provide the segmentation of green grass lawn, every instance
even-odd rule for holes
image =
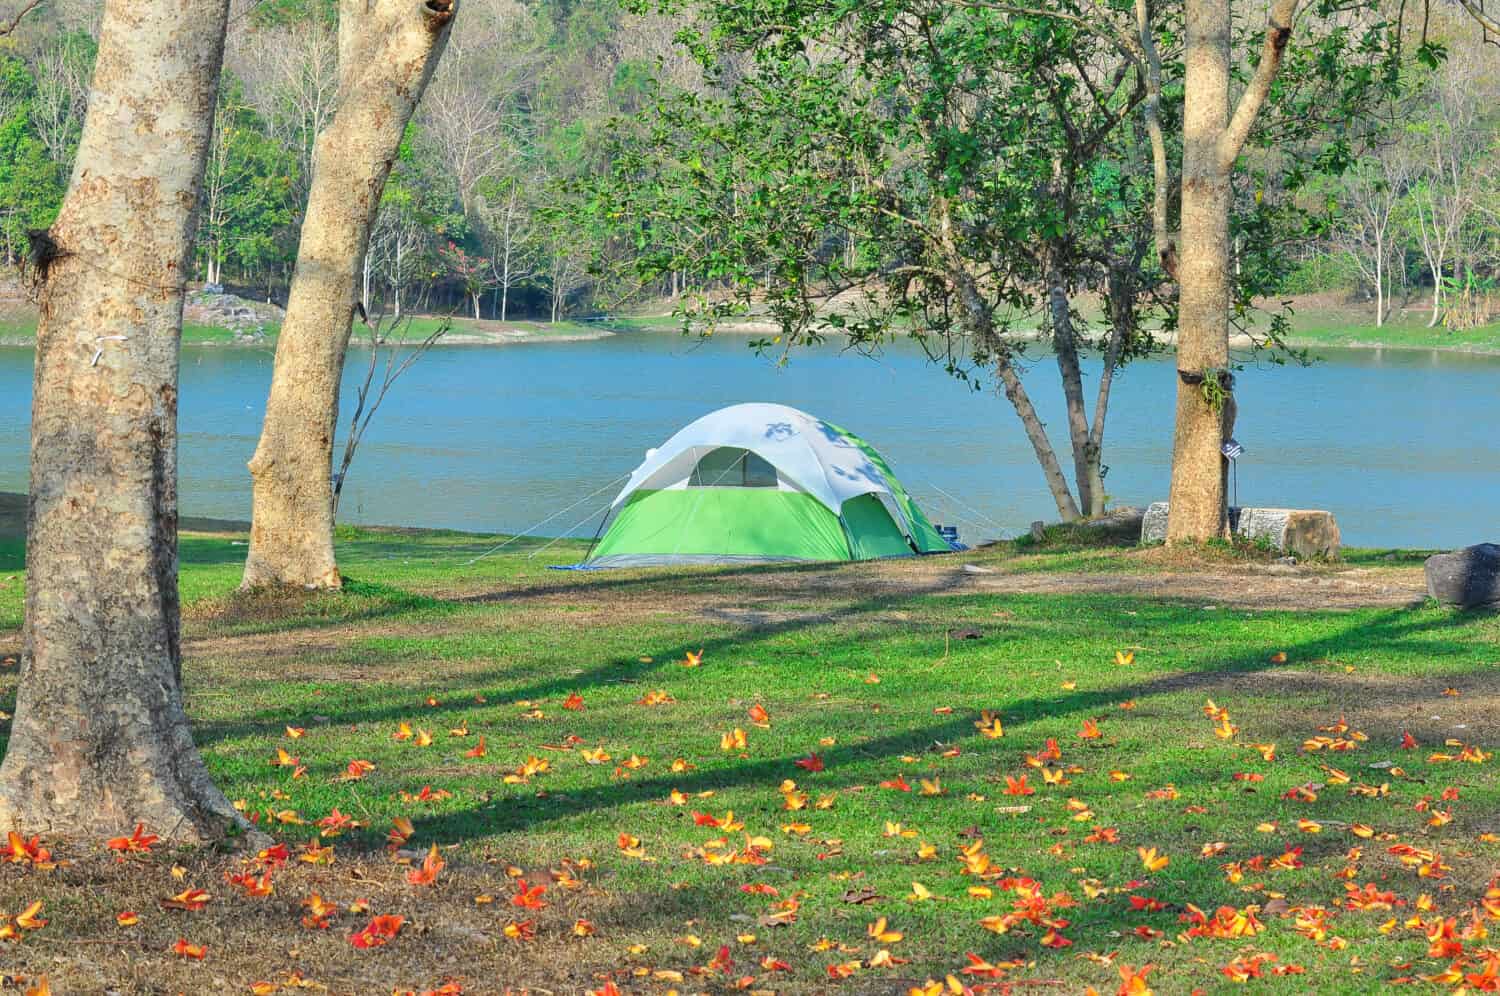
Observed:
[[[182,545],[187,694],[199,744],[219,785],[294,847],[317,838],[316,822],[336,809],[362,824],[332,839],[334,865],[288,864],[269,897],[245,898],[221,878],[231,859],[178,853],[142,858],[125,872],[85,842],[55,846],[77,864],[49,873],[0,868],[0,911],[42,898],[51,923],[0,949],[14,972],[48,972],[82,990],[247,992],[249,983],[298,971],[341,992],[381,992],[457,979],[467,992],[596,990],[609,978],[623,992],[750,991],[900,993],[952,973],[972,987],[1114,992],[1124,966],[1147,965],[1157,993],[1240,991],[1226,972],[1259,973],[1254,992],[1384,992],[1400,978],[1485,970],[1483,924],[1495,929],[1500,907],[1472,914],[1500,863],[1500,762],[1430,759],[1462,751],[1444,740],[1496,747],[1500,620],[1429,606],[1266,612],[1238,598],[1178,598],[1156,582],[1196,569],[1180,562],[1146,568],[1125,552],[1005,547],[903,567],[555,573],[544,565],[577,559],[581,544],[522,541],[474,563],[498,538],[345,529],[340,551],[347,592],[291,601],[232,597],[245,547],[237,535],[187,535]],[[298,925],[308,893],[409,918],[401,935],[379,951],[357,951],[346,938],[369,917],[343,914],[327,932]],[[968,561],[1006,578],[1039,572],[1124,580],[1100,592],[995,591],[957,569]],[[413,821],[412,855],[437,843],[448,863],[433,886],[410,885],[383,845],[396,817]],[[20,548],[0,544],[0,657],[18,651]],[[1249,912],[1237,936],[1190,936],[1191,906]],[[164,913],[154,904],[192,884],[217,896],[202,913]],[[1348,890],[1370,882],[1395,908],[1348,909]],[[179,936],[210,947],[201,964],[161,953]],[[520,883],[546,884],[536,909],[512,904]],[[0,670],[0,710],[14,709],[15,669]],[[1441,856],[1408,867],[1390,850],[1403,844]],[[1409,571],[1411,563],[1368,558],[1363,569]],[[375,766],[357,782],[338,778],[357,759]],[[1144,846],[1170,860],[1148,871],[1137,851]],[[997,971],[959,975],[971,953]],[[1003,724],[1003,737],[983,736],[986,709]],[[1208,699],[1229,712],[1229,727],[1204,715]],[[117,927],[116,912],[140,909],[139,927]],[[271,763],[282,747],[299,767]],[[1317,749],[1319,736],[1353,749]]]

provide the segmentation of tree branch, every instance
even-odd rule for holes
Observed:
[[[1500,35],[1500,18],[1487,13],[1484,9],[1480,0],[1457,0],[1463,9],[1479,24],[1485,32]]]
[[[8,35],[16,29],[24,18],[41,4],[43,0],[28,0],[15,15],[7,21],[0,25],[0,37]]]
[[[1168,227],[1170,173],[1160,112],[1162,78],[1161,61],[1154,39],[1147,0],[1137,0],[1135,4],[1139,44],[1146,77],[1146,93],[1143,109],[1143,117],[1151,144],[1154,177],[1153,230],[1159,264],[1170,279],[1175,280],[1177,264],[1176,248]]]
[[[1272,0],[1269,12],[1262,57],[1254,75],[1235,108],[1226,131],[1220,137],[1217,150],[1219,167],[1226,171],[1231,168],[1250,132],[1279,69],[1286,46],[1289,42],[1298,7],[1298,0]]]

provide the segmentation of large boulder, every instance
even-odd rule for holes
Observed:
[[[1262,541],[1275,550],[1302,558],[1337,558],[1341,548],[1341,536],[1335,517],[1329,511],[1274,508],[1231,508],[1229,517],[1235,534],[1251,541]],[[1168,503],[1156,501],[1147,508],[1141,528],[1141,544],[1164,543],[1167,535]]]
[[[1500,609],[1500,544],[1484,543],[1448,553],[1435,555],[1427,559],[1424,568],[1429,596],[1441,602],[1466,608],[1486,607]]]

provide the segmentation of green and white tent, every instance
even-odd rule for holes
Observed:
[[[691,423],[646,456],[612,504],[604,530],[584,566],[616,567],[670,564],[800,561],[844,561],[948,551],[952,549],[913,501],[879,453],[855,434],[795,409],[781,405],[752,403],[722,408]]]

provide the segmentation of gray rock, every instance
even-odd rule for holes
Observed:
[[[1468,608],[1485,607],[1500,609],[1500,544],[1484,543],[1448,553],[1435,555],[1426,560],[1424,570],[1429,595],[1442,603]]]
[[[1126,541],[1134,541],[1141,531],[1145,514],[1143,509],[1132,506],[1121,506],[1096,517],[1078,520],[1070,524],[1077,533],[1090,534],[1097,539],[1114,539]]]
[[[1264,540],[1275,550],[1303,558],[1319,557],[1333,559],[1338,557],[1341,547],[1341,534],[1333,514],[1327,511],[1278,508],[1245,508],[1240,511],[1236,534],[1253,541]]]
[[[1154,502],[1149,505],[1143,517],[1140,540],[1142,545],[1165,543],[1167,535],[1168,513],[1168,504],[1164,502]]]
[[[1335,517],[1328,511],[1278,508],[1245,508],[1230,510],[1230,518],[1236,534],[1252,541],[1265,541],[1270,548],[1300,559],[1316,557],[1337,558],[1341,547],[1341,536]],[[1143,545],[1166,542],[1169,504],[1157,501],[1149,506],[1143,519],[1140,540]]]
[[[1046,529],[1045,522],[1041,520],[1036,520],[1031,523],[1030,530],[1030,535],[1032,539],[1038,542],[1043,542],[1046,538]]]

